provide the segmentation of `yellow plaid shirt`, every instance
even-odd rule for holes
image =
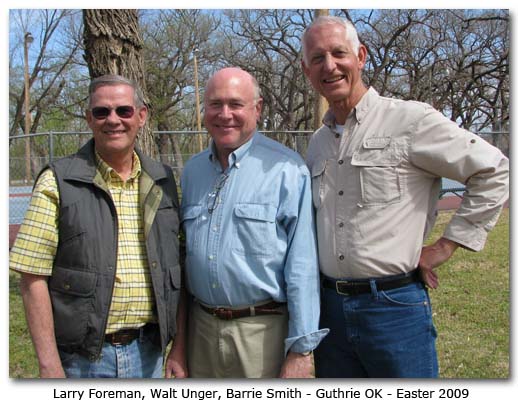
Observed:
[[[124,182],[117,173],[102,160],[96,152],[97,169],[106,183],[111,195],[117,212],[119,229],[118,242],[117,268],[114,288],[107,326],[106,334],[125,328],[138,328],[149,322],[157,322],[151,278],[148,266],[144,237],[142,213],[139,207],[139,177],[141,173],[141,166],[137,154],[133,154],[133,168],[130,178]],[[29,207],[10,254],[10,269],[15,271],[48,276],[52,274],[54,258],[58,244],[58,234],[57,221],[59,210],[59,193],[54,175],[51,170],[47,170],[40,177],[35,187]]]

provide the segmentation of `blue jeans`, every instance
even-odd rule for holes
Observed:
[[[330,328],[330,332],[315,350],[315,370],[317,378],[342,378],[363,377],[384,378],[389,377],[412,378],[438,377],[438,364],[435,346],[436,332],[432,319],[432,312],[428,292],[421,282],[417,282],[395,289],[384,291],[377,291],[375,283],[371,280],[371,292],[357,295],[341,295],[329,288],[322,288],[321,295],[322,304],[321,309],[320,328]]]
[[[162,371],[163,357],[160,346],[154,343],[150,337],[141,334],[141,337],[135,339],[130,343],[126,345],[113,345],[109,343],[104,343],[102,348],[101,357],[95,361],[91,361],[87,358],[77,353],[70,353],[59,351],[65,374],[68,378],[162,378]]]

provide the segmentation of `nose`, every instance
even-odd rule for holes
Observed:
[[[228,104],[223,104],[220,109],[219,114],[220,117],[223,118],[231,118],[231,110]]]
[[[326,71],[332,71],[335,69],[336,65],[335,61],[333,57],[330,53],[326,53],[328,54],[325,54],[325,57],[323,66]]]
[[[116,109],[110,109],[110,111],[108,115],[105,120],[110,123],[112,123],[110,122],[116,123],[120,122],[120,119],[115,110]]]

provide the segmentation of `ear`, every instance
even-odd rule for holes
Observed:
[[[302,59],[301,62],[302,69],[305,76],[308,77],[309,77],[309,70],[304,61],[304,59]]]
[[[144,126],[146,121],[148,112],[148,108],[145,105],[139,108],[138,107],[138,111],[139,127],[141,128]]]
[[[367,54],[367,50],[365,46],[362,44],[361,43],[358,51],[358,55],[359,67],[361,71],[364,67],[366,63]]]
[[[256,111],[256,120],[259,120],[261,115],[263,104],[263,99],[261,98],[260,97],[256,103],[255,107]]]

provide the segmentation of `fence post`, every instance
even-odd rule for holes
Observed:
[[[51,129],[49,132],[49,163],[53,161],[54,148],[53,147],[54,142],[53,141],[53,132]]]

